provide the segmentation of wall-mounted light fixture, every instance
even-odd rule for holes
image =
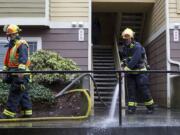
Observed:
[[[79,28],[80,27],[84,27],[84,23],[81,21],[79,22],[78,23]]]
[[[77,27],[77,21],[76,23],[75,21],[71,23],[72,28],[73,27]]]

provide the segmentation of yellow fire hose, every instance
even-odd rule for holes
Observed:
[[[20,122],[35,121],[43,121],[58,120],[79,120],[83,119],[88,118],[91,112],[91,99],[89,94],[86,89],[74,89],[76,90],[71,90],[64,93],[65,94],[67,94],[75,92],[82,92],[85,96],[87,100],[88,104],[88,107],[86,112],[85,115],[81,116],[73,116],[67,117],[69,116],[65,117],[45,117],[29,118],[21,118],[5,119],[0,119],[0,122]]]

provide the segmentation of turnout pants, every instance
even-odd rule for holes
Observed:
[[[149,84],[148,75],[146,74],[128,74],[126,75],[126,79],[128,94],[128,108],[131,109],[136,109],[137,103],[137,99],[136,95],[140,93],[136,93],[139,91],[141,93],[143,101],[144,101],[145,106],[149,109],[153,106],[154,102],[151,95],[149,88]]]
[[[9,92],[8,101],[7,99],[6,109],[4,109],[3,114],[4,115],[9,117],[13,117],[12,118],[16,116],[16,112],[18,111],[18,107],[22,108],[21,109],[21,111],[22,115],[31,116],[32,114],[32,105],[28,92],[28,80],[24,78],[23,80],[19,81],[19,78],[17,77],[12,77],[12,80]]]

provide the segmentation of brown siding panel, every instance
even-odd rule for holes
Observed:
[[[22,36],[29,37],[41,37],[42,39],[42,49],[50,50],[58,52],[62,57],[73,59],[76,63],[80,66],[81,70],[87,70],[88,68],[88,31],[89,30],[85,29],[85,41],[79,42],[78,39],[78,29],[50,29],[38,27],[39,28],[21,28],[23,29]]]
[[[146,49],[147,49],[148,58],[149,62],[150,65],[152,70],[165,70],[167,69],[166,62],[166,37],[165,32],[160,35],[153,41],[148,45]],[[166,106],[167,104],[167,79],[166,81],[167,77],[165,74],[151,74],[150,77],[150,89],[152,93],[154,99],[156,103],[162,106]]]

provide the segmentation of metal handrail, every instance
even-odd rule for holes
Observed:
[[[176,70],[151,70],[143,71],[135,70],[131,71],[119,70],[97,70],[99,71],[93,70],[84,70],[76,71],[68,70],[64,71],[60,70],[46,70],[38,71],[40,70],[35,70],[33,71],[0,71],[0,74],[5,74],[20,73],[25,73],[40,74],[40,73],[43,74],[41,73],[48,74],[53,74],[57,73],[64,74],[62,73],[68,74],[83,73],[97,73],[101,74],[108,73],[106,74],[119,73],[131,73],[135,72],[142,73],[180,73],[179,69],[178,71]]]
[[[92,79],[90,80],[92,80],[94,84],[95,90],[97,93],[99,99],[101,103],[105,106],[107,106],[102,99],[99,93],[99,91],[97,87],[97,85],[92,75],[88,73],[85,73],[81,75],[74,80],[62,90],[54,96],[56,97],[54,98],[57,98],[64,94],[67,90],[68,90],[77,82],[81,79],[87,76],[90,78]]]

